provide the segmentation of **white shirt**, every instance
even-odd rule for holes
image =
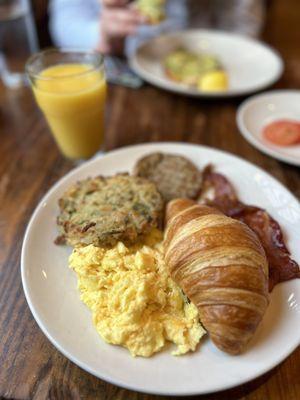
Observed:
[[[160,24],[152,26],[148,25],[140,26],[136,35],[128,37],[126,41],[126,55],[131,54],[138,44],[152,37],[164,32],[168,32],[183,29],[189,27],[224,29],[254,36],[260,33],[264,17],[264,0],[168,0],[166,6],[166,11],[167,19]],[[95,48],[99,41],[99,18],[101,11],[101,6],[99,0],[51,0],[49,8],[50,18],[50,30],[53,42],[60,47]]]

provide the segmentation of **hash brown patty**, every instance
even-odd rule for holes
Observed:
[[[134,168],[134,175],[148,179],[154,183],[166,202],[176,198],[184,198],[195,199],[198,195],[201,189],[202,179],[202,174],[193,163],[184,157],[179,155],[161,153],[157,152],[158,153],[152,153],[138,160]]]
[[[70,187],[59,200],[60,213],[57,219],[60,235],[56,240],[55,244],[83,245],[108,246],[113,245],[118,241],[133,243],[143,234],[148,233],[152,228],[157,226],[161,223],[163,210],[163,201],[154,184],[145,179],[124,174],[120,174],[110,177],[103,177],[89,178],[78,182]]]

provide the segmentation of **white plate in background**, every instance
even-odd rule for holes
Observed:
[[[195,353],[179,357],[172,356],[169,349],[148,359],[139,357],[133,359],[126,349],[107,344],[101,339],[93,326],[91,314],[87,307],[82,303],[76,285],[76,277],[74,272],[68,268],[68,257],[71,251],[67,246],[56,246],[53,242],[57,234],[55,221],[58,210],[57,201],[65,190],[77,180],[96,175],[111,175],[117,172],[130,171],[139,158],[149,153],[158,151],[185,155],[200,168],[212,162],[218,171],[226,175],[234,185],[241,200],[265,208],[280,224],[285,234],[287,244],[294,258],[300,263],[300,205],[294,196],[274,178],[259,168],[230,154],[207,147],[177,143],[153,143],[133,146],[112,151],[101,157],[89,161],[72,171],[54,185],[37,206],[27,228],[22,248],[21,267],[23,287],[30,309],[39,326],[51,342],[67,357],[83,369],[100,378],[117,385],[137,391],[165,395],[186,395],[210,393],[230,388],[253,379],[273,368],[289,355],[300,344],[300,280],[293,280],[280,284],[273,290],[269,308],[248,350],[244,354],[237,356],[230,356],[217,349],[208,338],[204,339]]]
[[[275,158],[300,167],[300,144],[289,146],[280,146],[273,144],[265,139],[262,134],[263,127],[271,122],[282,119],[288,119],[295,120],[300,122],[300,91],[296,90],[277,90],[263,93],[252,97],[243,102],[238,109],[237,116],[237,125],[244,138],[261,151]]]
[[[200,97],[227,97],[243,95],[258,91],[276,82],[280,77],[283,71],[283,62],[278,53],[263,43],[244,36],[221,31],[201,30],[188,30],[184,31],[167,34],[156,37],[141,45],[136,51],[129,61],[131,66],[137,74],[150,83],[164,89],[178,93]],[[229,90],[220,92],[207,92],[199,91],[186,85],[174,82],[166,77],[163,69],[162,62],[167,54],[180,46],[196,52],[206,52],[217,56],[224,66],[229,76]]]

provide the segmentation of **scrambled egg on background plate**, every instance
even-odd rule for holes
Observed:
[[[178,348],[171,354],[178,355],[195,350],[200,339],[205,332],[200,323],[197,308],[185,298],[180,289],[168,275],[163,257],[162,232],[155,230],[142,243],[127,247],[121,241],[111,249],[100,248],[92,245],[75,248],[69,259],[70,267],[76,272],[82,301],[91,309],[95,326],[99,334],[106,342],[127,347],[132,355],[148,357],[162,349],[168,341],[175,343]]]

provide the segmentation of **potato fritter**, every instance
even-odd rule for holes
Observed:
[[[148,233],[152,228],[160,225],[163,211],[163,201],[154,184],[145,179],[124,174],[120,174],[110,177],[102,177],[90,178],[80,181],[73,185],[67,190],[59,201],[60,213],[57,219],[60,235],[56,240],[55,244],[84,245],[105,246],[114,245],[118,240],[127,243],[134,243],[140,236]]]
[[[200,191],[202,182],[202,175],[195,165],[190,161],[184,157],[179,155],[168,154],[158,153],[152,153],[140,159],[135,166],[134,171],[134,175],[148,179],[154,183],[166,202],[176,198],[188,198],[192,199],[196,198]]]

